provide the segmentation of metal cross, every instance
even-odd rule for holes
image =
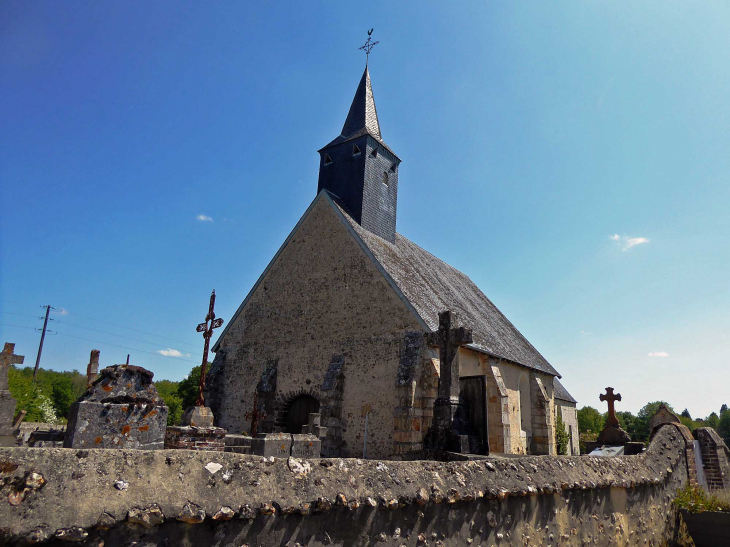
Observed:
[[[265,419],[267,415],[263,410],[259,408],[258,399],[258,390],[254,391],[253,407],[251,411],[244,414],[244,419],[251,419],[251,426],[250,437],[256,437],[258,430],[259,421]]]
[[[619,422],[616,416],[614,402],[622,400],[621,394],[614,394],[614,388],[610,387],[606,387],[606,394],[600,394],[599,397],[600,401],[604,401],[608,403],[608,412],[607,425],[619,426]]]
[[[23,364],[24,360],[24,356],[15,355],[14,353],[15,343],[5,343],[3,351],[0,354],[0,390],[8,390],[8,372],[10,365],[17,364]]]
[[[204,400],[203,393],[205,386],[205,380],[210,339],[213,333],[213,329],[220,327],[224,321],[220,318],[216,319],[214,311],[215,297],[215,290],[213,290],[210,298],[209,311],[204,323],[199,324],[196,329],[197,332],[201,332],[205,340],[201,371],[201,375],[199,385],[199,394],[196,403],[197,406],[204,406]]]
[[[368,38],[366,42],[362,47],[358,48],[358,50],[363,50],[366,54],[366,67],[369,59],[369,54],[376,44],[377,45],[379,41],[372,42],[371,37],[374,29],[372,27],[368,32]]]

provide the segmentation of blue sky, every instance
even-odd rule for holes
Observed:
[[[0,340],[16,342],[28,365],[36,361],[40,305],[51,304],[63,310],[44,348],[42,366],[58,369],[84,369],[91,349],[100,348],[103,367],[130,358],[162,378],[181,379],[200,359],[203,341],[194,328],[205,316],[210,289],[216,288],[218,315],[228,320],[317,192],[318,148],[338,135],[363,69],[364,55],[358,50],[371,26],[379,43],[371,57],[371,72],[384,140],[401,156],[398,231],[469,275],[561,373],[567,388],[582,403],[602,408],[597,395],[609,384],[625,397],[617,408],[636,411],[648,401],[662,399],[701,417],[729,402],[730,252],[730,5],[726,2],[403,2],[344,3],[56,2],[4,2],[0,5],[0,201]],[[157,353],[178,351],[178,360]]]

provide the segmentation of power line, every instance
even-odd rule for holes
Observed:
[[[83,329],[97,332],[113,336],[127,339],[159,347],[161,344],[155,342],[151,342],[144,340],[130,337],[113,333],[110,332],[74,324],[64,320],[65,321],[58,321],[59,324],[70,326]]]
[[[144,350],[101,341],[77,336],[64,333],[59,333],[60,335],[92,342],[97,343],[104,344],[129,350],[141,352],[160,357],[184,361],[193,363],[197,362],[191,360],[179,357],[163,355],[161,354]],[[0,324],[0,327],[10,327],[34,330],[36,328],[19,325],[9,324]]]

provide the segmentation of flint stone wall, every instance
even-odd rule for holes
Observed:
[[[671,504],[675,492],[688,481],[687,449],[692,446],[690,433],[683,425],[670,424],[659,430],[645,454],[607,459],[587,456],[496,458],[466,462],[402,462],[344,459],[307,460],[266,458],[227,453],[180,451],[93,450],[0,448],[0,538],[10,545],[33,539],[41,542],[59,537],[81,539],[87,545],[145,545],[210,546],[347,545],[419,546],[426,545],[565,545],[670,544],[677,533],[678,517]]]

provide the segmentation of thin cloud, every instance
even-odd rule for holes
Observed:
[[[580,334],[583,336],[588,336],[592,335],[592,333],[588,331],[582,330],[581,329]]]
[[[200,214],[196,216],[196,220],[197,220],[201,222],[213,222],[213,218],[203,214]]]
[[[646,355],[649,357],[660,357],[660,358],[669,356],[668,352],[664,351],[653,351],[655,352],[650,352]]]
[[[638,245],[649,243],[651,239],[644,237],[639,237],[619,236],[618,234],[609,235],[609,239],[610,239],[618,244],[622,251],[625,251],[629,249]]]
[[[191,357],[190,353],[183,353],[178,350],[169,347],[164,350],[158,350],[157,353],[166,357]]]

